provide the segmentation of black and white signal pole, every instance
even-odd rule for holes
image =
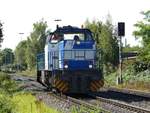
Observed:
[[[3,36],[3,31],[2,26],[3,26],[0,20],[0,46],[1,48],[1,44],[3,40],[3,37],[2,39]]]
[[[118,22],[118,31],[119,45],[119,74],[117,78],[117,84],[119,84],[123,83],[122,70],[122,37],[125,36],[125,23],[123,22]]]

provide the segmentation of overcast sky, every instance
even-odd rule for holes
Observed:
[[[126,34],[125,38],[127,38],[127,42],[131,45],[136,45],[137,43],[132,35],[132,33],[134,29],[133,24],[134,24],[139,20],[143,18],[140,12],[143,11],[150,9],[150,0],[0,0],[0,19],[2,23],[3,21],[4,37],[4,41],[2,45],[2,48],[6,48],[6,47],[14,49],[21,40],[22,36],[22,40],[26,38],[32,30],[32,24],[44,18],[45,22],[46,20],[50,29],[54,29],[54,28],[57,23],[53,21],[56,19],[61,19],[62,21],[58,24],[63,25],[68,25],[79,26],[79,27],[84,23],[87,18],[90,20],[97,19],[95,20],[100,20],[104,21],[105,20],[108,13],[112,16],[114,26],[119,21],[124,21],[126,24]],[[22,35],[18,34],[20,33],[25,33]]]

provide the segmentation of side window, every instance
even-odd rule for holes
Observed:
[[[51,35],[50,39],[50,43],[58,43],[58,35],[56,34],[52,34],[54,35]]]
[[[86,40],[89,41],[93,40],[92,37],[92,35],[88,33],[86,35]]]
[[[51,43],[57,43],[62,40],[63,40],[64,37],[63,34],[54,34],[50,36],[49,41]]]
[[[46,46],[49,42],[50,44],[51,35],[48,35],[46,39]]]
[[[83,34],[79,34],[79,39],[83,41],[85,40],[85,35]]]

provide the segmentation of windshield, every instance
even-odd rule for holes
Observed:
[[[64,34],[64,40],[73,40],[77,38],[80,40],[85,40],[85,35],[80,33],[81,34],[77,33],[75,34]]]
[[[78,40],[85,41],[86,40],[87,41],[92,40],[92,36],[88,33],[84,34],[85,33],[71,33],[61,34],[63,33],[59,34],[55,33],[57,34],[52,34],[47,37],[47,44],[48,42],[55,43],[56,43],[62,40]]]

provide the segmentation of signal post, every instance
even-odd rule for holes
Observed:
[[[125,36],[125,23],[123,22],[118,22],[118,33],[119,47],[119,67],[118,71],[119,69],[119,73],[117,77],[117,84],[122,84],[123,83],[122,72],[122,37]]]

